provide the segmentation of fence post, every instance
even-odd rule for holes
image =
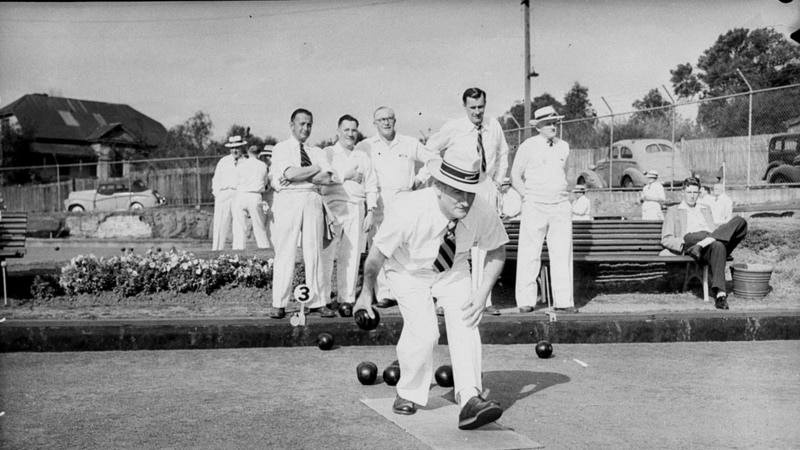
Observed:
[[[735,69],[739,75],[744,81],[748,88],[749,92],[749,104],[748,127],[748,147],[747,170],[747,187],[749,188],[751,185],[751,166],[752,144],[752,114],[753,92],[751,85],[741,72],[739,68]]]
[[[609,150],[607,154],[607,157],[609,165],[609,172],[608,187],[610,192],[613,187],[612,181],[613,165],[613,160],[611,156],[611,151],[613,146],[614,138],[614,115],[613,111],[610,107],[606,100],[601,95],[601,98],[611,113],[610,120],[610,139]]]
[[[672,155],[672,162],[671,160],[672,168],[672,175],[670,178],[670,189],[674,188],[675,170],[675,155],[676,151],[675,144],[675,119],[676,115],[675,108],[675,102],[668,89],[662,84],[662,87],[670,98],[672,104],[671,109],[671,143],[673,148]]]
[[[197,200],[196,208],[199,209],[201,205],[201,181],[200,168],[199,157],[196,157],[196,202]]]

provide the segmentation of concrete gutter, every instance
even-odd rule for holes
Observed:
[[[202,349],[315,346],[318,333],[330,333],[338,346],[373,345],[395,345],[402,329],[402,319],[397,316],[383,317],[378,329],[368,332],[360,330],[351,318],[324,319],[310,316],[305,327],[291,327],[287,319],[277,320],[266,318],[124,320],[70,321],[34,320],[8,320],[0,325],[0,352],[43,352]],[[497,317],[485,317],[480,327],[484,344],[524,344],[546,339],[554,343],[642,343],[720,341],[800,340],[800,311],[739,312],[715,311],[682,313],[606,315],[595,314],[561,315],[556,322],[550,322],[546,315],[508,315]],[[439,318],[440,344],[447,343],[443,318]]]

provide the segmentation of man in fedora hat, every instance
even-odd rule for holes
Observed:
[[[240,135],[229,136],[225,146],[230,150],[230,154],[225,156],[217,163],[212,180],[212,193],[214,197],[214,215],[212,235],[212,250],[223,250],[228,236],[231,232],[233,217],[233,205],[236,195],[236,188],[238,183],[237,166],[243,155],[242,149],[248,143]]]
[[[436,152],[461,150],[476,156],[480,159],[481,179],[477,193],[491,205],[497,206],[502,185],[508,169],[508,147],[503,129],[497,119],[485,116],[487,93],[479,88],[473,87],[465,90],[462,95],[462,101],[465,114],[462,118],[447,121],[441,129],[427,140],[426,147]],[[471,251],[473,287],[476,287],[482,283],[486,253],[476,248]],[[501,314],[492,304],[491,293],[487,302],[487,313],[494,315]],[[502,214],[498,208],[497,215]]]
[[[568,191],[566,174],[569,145],[557,137],[556,125],[563,116],[559,115],[551,105],[535,110],[534,119],[530,123],[538,130],[538,134],[524,141],[518,148],[511,171],[512,185],[523,197],[522,213],[520,226],[515,295],[520,312],[533,312],[537,298],[537,284],[536,279],[541,267],[541,250],[546,237],[550,262],[552,286],[555,310],[564,313],[576,313],[573,296],[572,223],[572,214]]]
[[[662,206],[666,201],[665,192],[662,184],[657,181],[659,175],[656,170],[647,170],[644,174],[647,180],[647,184],[643,188],[640,199],[642,206],[642,220],[663,220],[664,216],[662,210]]]
[[[502,270],[508,237],[495,208],[476,195],[479,190],[480,162],[478,155],[461,152],[446,152],[443,159],[430,160],[426,166],[434,181],[433,186],[410,193],[399,199],[376,234],[365,265],[363,287],[354,310],[365,310],[372,316],[373,287],[380,267],[385,267],[389,284],[397,298],[403,321],[403,329],[397,344],[397,355],[402,375],[397,385],[397,396],[392,409],[396,414],[415,414],[418,405],[426,405],[433,371],[433,352],[440,336],[433,298],[438,298],[438,305],[443,308],[457,401],[461,407],[458,425],[460,429],[474,429],[498,419],[502,413],[500,405],[493,401],[487,401],[482,394],[481,341],[478,326],[482,318],[488,294]],[[477,247],[487,252],[485,277],[478,289],[473,289],[468,261],[469,248]]]
[[[266,226],[266,213],[262,206],[262,197],[269,182],[268,169],[267,165],[258,159],[260,151],[258,146],[252,144],[247,151],[247,158],[242,158],[237,166],[237,180],[236,195],[233,206],[233,250],[244,250],[248,229],[247,218],[249,217],[253,231],[253,235],[259,249],[270,248]]]
[[[576,185],[572,192],[574,193],[576,197],[572,204],[572,221],[588,221],[592,220],[591,213],[591,203],[585,195],[586,191],[586,187],[583,185]]]

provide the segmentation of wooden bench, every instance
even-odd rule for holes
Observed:
[[[26,254],[25,246],[28,220],[27,216],[27,212],[2,212],[0,215],[0,265],[2,268],[2,277],[4,300],[4,306],[7,306],[7,297],[6,274],[7,263],[5,259],[12,258],[21,258]]]
[[[661,240],[662,220],[593,220],[593,221],[573,221],[573,261],[580,263],[650,263],[683,264],[687,267],[684,278],[683,291],[687,290],[690,279],[702,277],[704,300],[709,302],[708,287],[708,267],[697,265],[691,257],[683,255],[660,256],[662,249]],[[516,260],[517,256],[520,224],[520,220],[511,220],[504,223],[510,242],[506,245],[507,259]],[[549,271],[549,257],[546,241],[542,251],[542,263],[539,276],[539,280],[544,298],[549,302],[551,298],[551,291]]]

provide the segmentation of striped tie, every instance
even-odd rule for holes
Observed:
[[[303,143],[300,143],[300,149],[301,167],[306,167],[311,166],[311,161],[309,156],[305,150],[304,147]]]
[[[553,138],[549,138],[547,142],[548,142],[549,146],[552,147],[554,143],[554,139]]]
[[[486,172],[486,163],[485,152],[483,144],[482,133],[483,128],[482,124],[477,125],[477,129],[478,133],[477,138],[477,150],[481,157],[481,172]]]
[[[458,220],[449,221],[441,246],[440,246],[437,258],[434,264],[434,270],[440,273],[446,271],[452,266],[454,259],[456,247],[455,234],[455,230]]]

